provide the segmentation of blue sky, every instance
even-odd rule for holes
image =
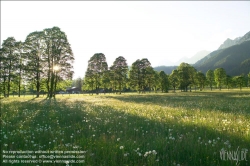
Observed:
[[[193,1],[155,1],[116,1],[56,1],[52,2],[46,1],[20,1],[1,1],[1,42],[12,35],[17,40],[24,41],[26,37],[29,33],[57,26],[66,33],[74,53],[75,59],[74,67],[75,71],[74,78],[83,77],[87,67],[87,63],[91,56],[97,53],[105,53],[109,67],[117,56],[124,56],[130,66],[136,59],[148,58],[152,66],[165,65],[175,65],[175,62],[184,57],[190,57],[202,50],[212,51],[217,49],[228,37],[232,39],[241,36],[250,31],[250,1]]]

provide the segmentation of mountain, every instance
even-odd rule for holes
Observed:
[[[210,69],[215,70],[213,69],[220,68],[224,68],[226,71],[227,75],[236,76],[234,75],[239,75],[243,73],[245,74],[249,73],[250,69],[250,42],[249,37],[248,39],[246,35],[243,41],[242,39],[243,37],[238,40],[244,42],[237,42],[239,43],[223,49],[219,49],[210,53],[210,54],[195,63],[194,66],[198,71],[203,71],[201,72],[205,73]],[[249,36],[250,36],[250,33],[245,34]]]
[[[237,44],[240,44],[246,41],[250,40],[250,32],[246,33],[243,37],[238,37],[233,40],[232,40],[228,38],[229,39],[225,40],[223,44],[221,44],[219,48],[218,49],[218,50],[227,48]]]
[[[240,38],[240,37],[233,40],[232,40],[228,38],[229,39],[225,40],[223,44],[221,44],[219,48],[218,49],[218,50],[222,49],[227,48],[229,47],[237,44]]]
[[[214,51],[209,53],[208,51],[201,51],[197,53],[197,54],[190,58],[185,57],[181,59],[177,62],[175,64],[179,65],[180,63],[185,62],[193,65],[198,71],[203,71],[201,72],[205,73],[210,69],[214,70],[217,68],[224,68],[226,71],[227,75],[236,76],[234,75],[247,74],[250,72],[250,32],[248,32],[242,37],[235,38],[234,40],[228,39],[222,44],[220,46],[217,50]],[[166,74],[171,74],[172,70],[177,69],[178,66],[159,66],[153,68],[157,71],[159,71],[163,70]]]
[[[155,69],[153,70],[159,71],[163,71],[167,74],[171,74],[173,70],[177,69],[178,66],[158,66],[153,68]]]
[[[182,63],[183,62],[191,64],[193,64],[204,57],[210,53],[211,52],[207,51],[203,50],[204,51],[200,51],[190,58],[186,57],[182,58],[178,61],[173,64],[176,64],[176,66],[160,66],[154,67],[154,70],[159,71],[163,71],[167,74],[171,74],[173,70],[177,69],[178,65]]]
[[[196,63],[197,61],[205,57],[206,56],[211,52],[209,51],[203,50],[198,52],[193,56],[189,58],[188,57],[184,57],[180,59],[180,60],[176,62],[177,65],[181,64],[183,62],[187,63],[192,64]]]

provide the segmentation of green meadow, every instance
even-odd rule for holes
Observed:
[[[250,91],[246,89],[242,91],[231,90],[196,92],[145,93],[147,94],[130,93],[118,95],[114,94],[85,95],[57,95],[55,99],[48,100],[44,97],[36,98],[32,96],[19,97],[13,97],[1,99],[1,165],[76,165],[109,166],[123,165],[132,166],[207,166],[250,165]],[[45,157],[51,151],[54,156],[61,154],[65,156],[67,151],[80,158],[63,158],[61,163],[42,163],[47,158],[42,158],[40,163],[25,164],[19,163],[6,163],[2,162],[11,151],[42,151],[36,155],[36,159],[44,152]],[[72,160],[80,163],[73,163]],[[49,161],[57,160],[54,158]]]

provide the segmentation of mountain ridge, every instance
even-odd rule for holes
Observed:
[[[246,41],[250,40],[250,31],[248,32],[242,37],[238,37],[233,40],[232,40],[229,38],[228,38],[223,42],[218,49],[218,50],[220,49],[224,49],[232,46],[238,44],[240,44]]]
[[[250,40],[248,40],[244,42],[243,43],[234,45],[230,47],[224,49],[216,50],[209,54],[209,56],[204,58],[193,65],[196,69],[201,71],[205,74],[209,69],[213,70],[217,68],[223,68],[225,69],[227,74],[233,76],[235,75],[246,74],[250,71],[250,66],[247,70],[247,66],[242,65],[243,62],[249,59],[250,59]]]
[[[211,52],[210,53],[194,63],[194,64],[188,63],[194,66],[197,70],[206,73],[209,69],[213,70],[217,68],[223,68],[225,69],[227,74],[233,76],[243,74],[248,74],[250,71],[250,31],[249,31],[242,37],[238,37],[233,40],[229,39],[229,38],[224,41],[217,50],[215,50]],[[172,70],[177,69],[178,66],[172,65],[174,66],[158,66],[153,68],[158,71],[163,70],[166,74],[171,74]],[[183,58],[178,61],[178,63],[184,62],[189,63],[184,59],[186,58]]]

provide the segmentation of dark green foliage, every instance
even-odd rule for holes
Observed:
[[[169,77],[169,81],[171,86],[174,88],[174,93],[176,89],[176,87],[178,87],[179,83],[179,81],[178,76],[179,78],[178,74],[178,70],[173,70]]]
[[[17,50],[16,45],[16,41],[14,37],[10,37],[3,41],[1,55],[2,53],[2,63],[1,67],[3,80],[3,84],[4,88],[3,87],[5,97],[9,97],[10,92],[11,88],[11,81],[13,81],[15,79],[16,75],[16,67],[17,61],[16,50]]]
[[[204,88],[206,80],[206,76],[201,72],[200,71],[196,73],[196,74],[198,85],[200,89],[201,92],[203,88]]]
[[[225,84],[226,76],[226,71],[222,68],[218,68],[214,70],[215,82],[217,83],[217,87],[219,87],[220,91],[224,82]]]
[[[114,62],[112,66],[110,67],[110,71],[112,75],[112,79],[111,79],[114,85],[114,90],[118,90],[121,95],[122,88],[123,89],[126,84],[127,78],[128,66],[125,58],[121,56],[119,56]]]
[[[140,92],[144,92],[147,86],[147,78],[151,75],[148,71],[148,68],[152,68],[150,63],[147,58],[139,60],[137,60],[133,63],[130,71],[129,72],[130,86],[134,89],[136,89],[140,94]]]
[[[96,94],[99,94],[99,89],[101,85],[101,82],[104,72],[108,70],[108,64],[107,64],[105,55],[102,53],[97,53],[93,55],[88,62],[88,66],[87,70],[85,74],[86,80],[87,85],[93,90],[94,85],[95,86]]]
[[[243,76],[245,75],[241,75],[239,76],[235,76],[234,78],[235,84],[240,88],[238,89],[242,90],[242,87],[246,85],[247,82],[245,77]]]
[[[45,65],[45,61],[42,58],[43,55],[45,50],[43,49],[44,43],[44,33],[42,32],[37,32],[37,31],[29,34],[26,38],[24,45],[25,52],[27,57],[29,60],[26,67],[27,75],[29,75],[29,77],[27,77],[27,81],[32,82],[36,83],[35,84],[36,89],[37,97],[39,97],[41,84],[41,75],[43,74],[43,70],[42,70]]]
[[[177,69],[178,71],[178,76],[180,88],[185,91],[187,91],[188,87],[189,86],[193,83],[194,79],[195,70],[192,66],[187,63],[184,63],[184,62],[180,64],[180,67],[179,65]]]
[[[159,78],[160,88],[162,92],[168,92],[169,86],[169,79],[168,75],[166,75],[164,71],[160,71],[162,72],[159,72]]]
[[[211,92],[214,84],[215,79],[214,78],[214,71],[213,70],[209,70],[206,72],[206,76],[207,82],[211,90]]]

